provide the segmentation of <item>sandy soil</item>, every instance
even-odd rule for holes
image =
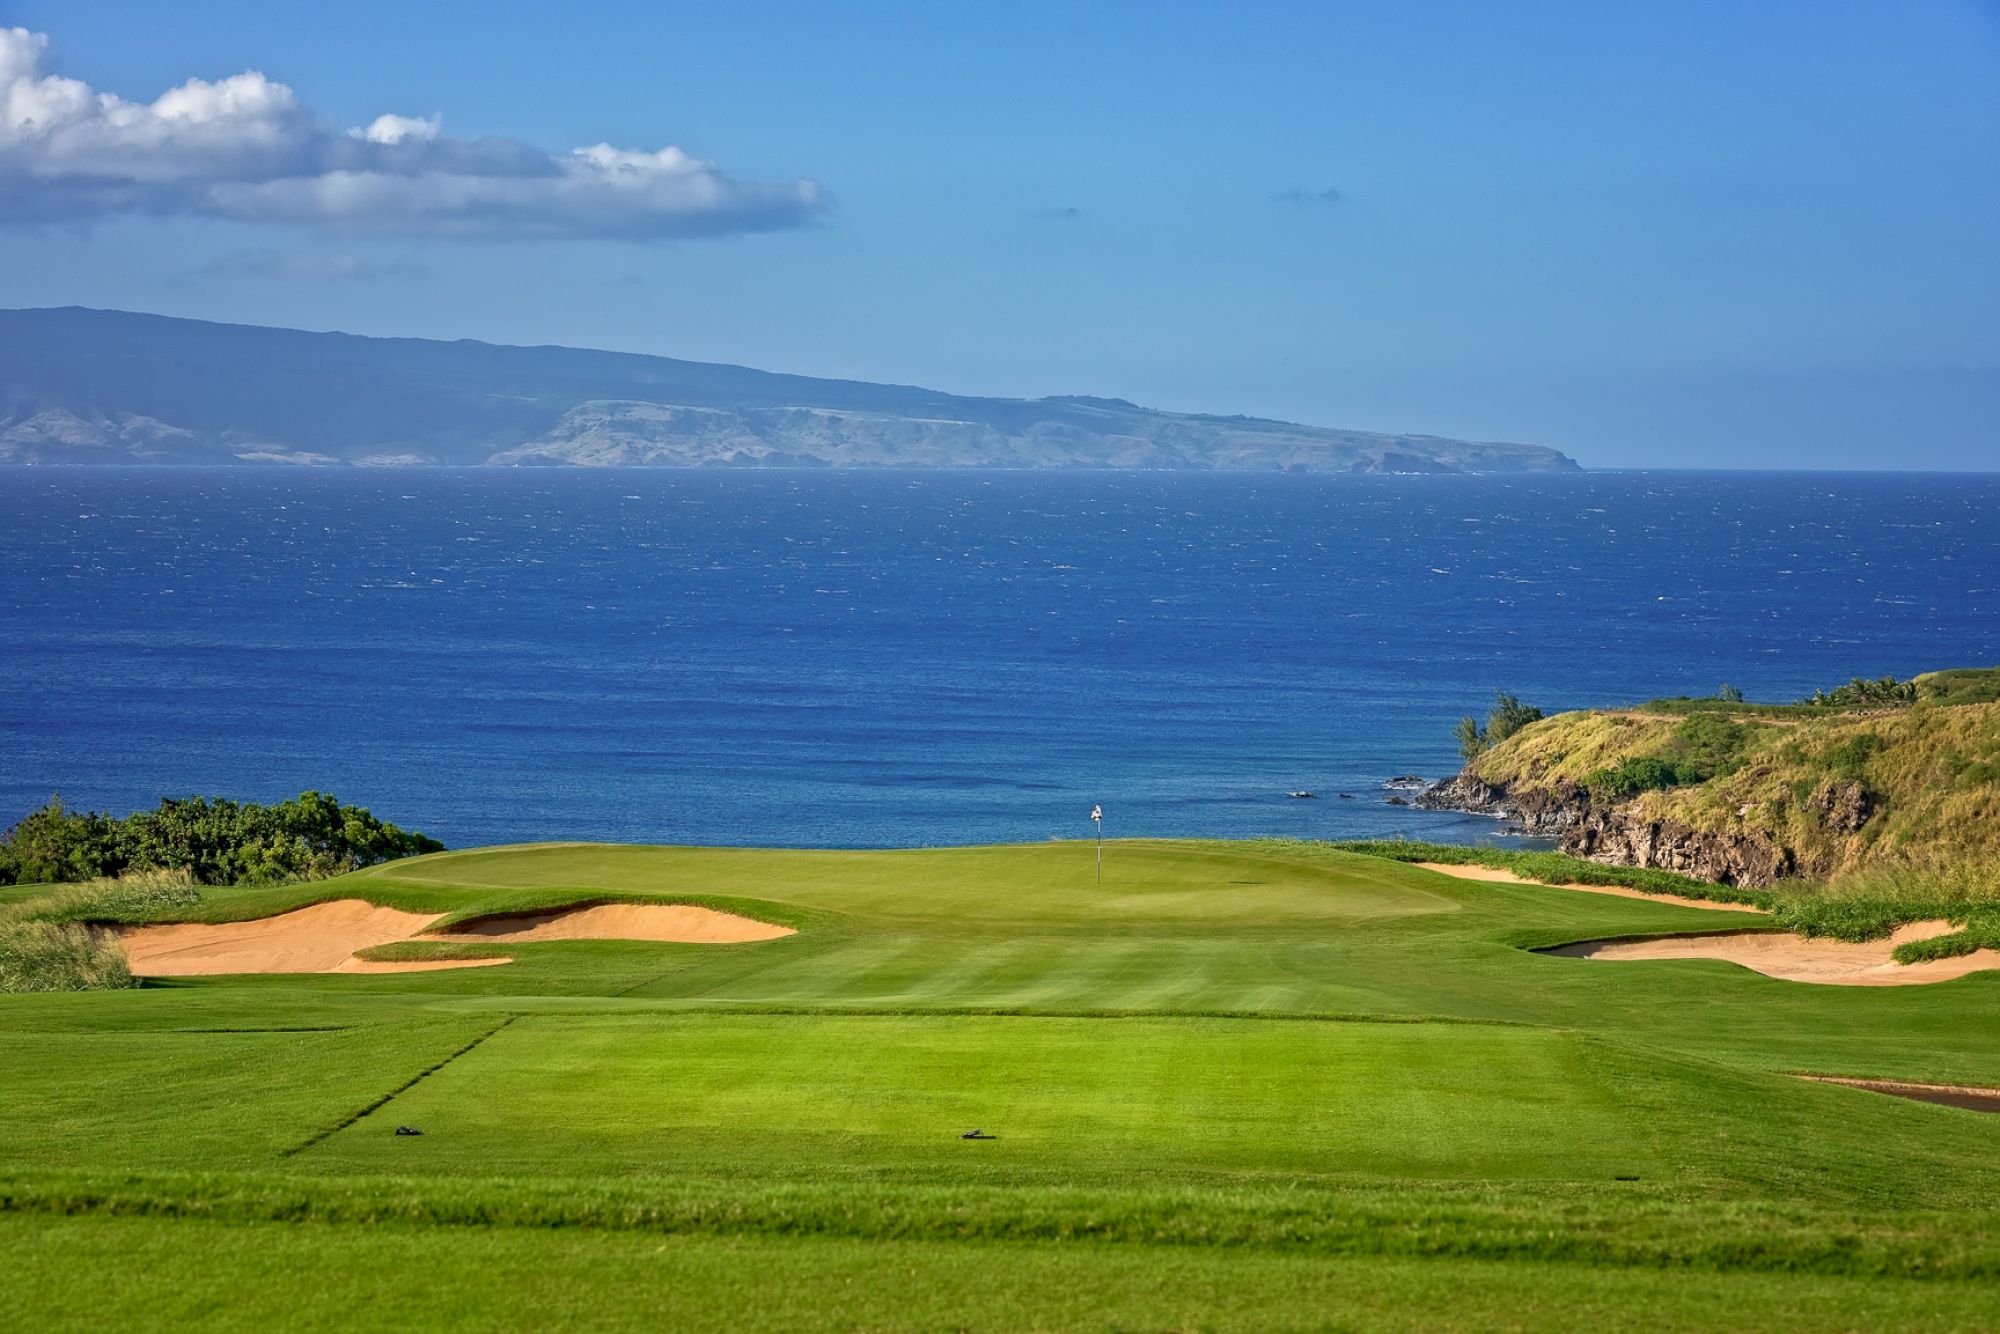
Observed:
[[[126,928],[118,932],[133,974],[141,976],[185,976],[230,974],[418,971],[484,965],[504,960],[440,960],[387,963],[354,959],[358,951],[411,938],[443,914],[417,914],[348,899],[314,905],[272,917],[243,922],[170,924]]]
[[[1856,944],[1777,933],[1736,932],[1678,936],[1634,941],[1588,941],[1546,949],[1540,953],[1601,960],[1718,959],[1742,965],[1769,976],[1787,980],[1836,985],[1873,986],[1933,983],[2000,966],[2000,951],[1986,949],[1967,955],[1910,965],[1896,964],[1890,954],[1897,944],[1953,933],[1957,928],[1940,920],[1900,926],[1889,939]]]
[[[692,943],[739,943],[773,939],[795,934],[793,929],[693,905],[625,904],[620,903],[546,913],[496,916],[459,924],[451,933],[434,937],[445,940],[530,942],[592,939],[613,939]]]
[[[1857,1088],[1915,1100],[1985,1112],[2000,1113],[2000,1088],[1990,1088],[1802,1074],[1796,1077],[1808,1080]]]
[[[472,968],[513,963],[512,956],[496,956],[480,958],[425,960],[375,960],[351,958],[335,968],[323,971],[346,974],[373,974],[426,971],[450,968]]]
[[[447,914],[418,914],[344,898],[271,917],[243,922],[168,924],[122,928],[117,933],[133,973],[139,976],[189,976],[258,973],[389,973],[490,966],[511,962],[510,957],[385,961],[356,958],[361,950],[412,939],[465,942],[613,939],[729,944],[795,935],[792,929],[691,905],[616,904],[544,913],[493,917],[465,923],[451,934],[421,935]]]
[[[1551,885],[1521,877],[1508,870],[1477,865],[1464,865],[1421,862],[1415,864],[1425,869],[1454,877],[1480,881],[1549,887],[1665,903],[1695,908],[1746,913],[1763,913],[1767,910],[1750,905],[1716,902],[1676,895],[1649,893],[1627,887],[1578,884],[1573,883]]]

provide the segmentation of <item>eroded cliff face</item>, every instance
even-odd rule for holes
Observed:
[[[1595,804],[1582,786],[1561,782],[1547,786],[1494,784],[1467,771],[1433,785],[1418,796],[1414,803],[1423,808],[1493,815],[1513,820],[1528,833],[1557,837],[1562,852],[1607,864],[1666,870],[1725,885],[1757,888],[1800,872],[1795,852],[1759,835],[1703,831],[1678,821],[1650,819],[1632,807]]]

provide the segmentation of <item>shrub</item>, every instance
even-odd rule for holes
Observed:
[[[70,812],[57,796],[0,837],[0,883],[56,883],[117,876],[133,870],[161,869],[185,871],[200,883],[269,883],[326,877],[401,857],[442,850],[442,843],[377,819],[365,809],[342,805],[330,795],[309,791],[273,807],[206,797],[162,800],[158,808],[117,820],[105,814]]]
[[[1483,728],[1476,718],[1470,715],[1462,717],[1454,727],[1454,736],[1462,757],[1469,762],[1530,724],[1543,719],[1545,715],[1539,708],[1524,704],[1511,694],[1496,692],[1495,703]]]
[[[1874,681],[1856,677],[1831,692],[1816,690],[1808,703],[1821,707],[1846,707],[1894,705],[1912,703],[1919,698],[1919,688],[1915,681],[1899,681],[1895,677],[1886,675]]]
[[[1883,738],[1872,733],[1862,733],[1829,748],[1821,754],[1821,761],[1835,777],[1852,782],[1864,782],[1867,761],[1884,747]]]
[[[1602,803],[1620,802],[1647,791],[1661,790],[1700,780],[1687,776],[1675,761],[1657,756],[1627,757],[1614,767],[1597,771],[1587,776],[1582,782],[1593,799]]]
[[[1732,772],[1740,765],[1743,755],[1754,735],[1751,728],[1725,716],[1713,714],[1696,714],[1689,717],[1676,728],[1673,745],[1680,753],[1680,782],[1699,782]]]

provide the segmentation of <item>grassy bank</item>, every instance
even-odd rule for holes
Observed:
[[[1921,869],[1978,868],[1989,874],[2000,864],[2000,703],[1947,703],[1923,699],[1895,708],[1812,710],[1782,717],[1718,702],[1691,714],[1655,709],[1568,712],[1530,725],[1471,762],[1469,771],[1495,786],[1585,791],[1598,803],[1622,806],[1635,821],[1676,823],[1719,835],[1750,837],[1792,850],[1802,877],[1822,881],[1883,867]]]
[[[0,903],[0,992],[57,992],[114,989],[136,985],[121,949],[92,924],[125,920],[145,920],[173,911],[190,909],[201,901],[200,889],[186,872],[151,871],[77,884],[18,886],[8,900]]]

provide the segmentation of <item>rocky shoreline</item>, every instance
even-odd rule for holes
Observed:
[[[1626,807],[1594,803],[1585,789],[1573,784],[1539,787],[1495,785],[1467,771],[1426,787],[1412,803],[1423,809],[1487,815],[1507,819],[1529,834],[1556,838],[1561,852],[1605,864],[1667,870],[1716,883],[1748,888],[1766,887],[1799,871],[1794,851],[1757,835],[1703,831],[1680,822],[1649,819]]]

